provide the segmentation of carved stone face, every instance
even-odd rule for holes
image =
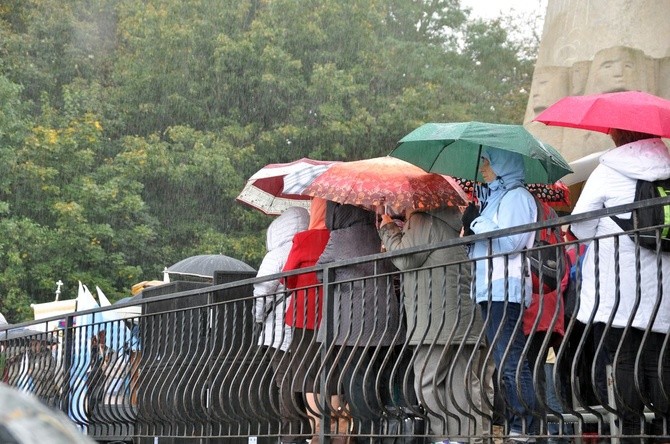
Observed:
[[[632,48],[622,47],[613,47],[599,51],[594,57],[590,72],[589,87],[589,93],[601,93],[631,90],[646,90],[646,66],[643,53]]]
[[[569,90],[571,95],[583,95],[588,77],[591,63],[590,61],[578,61],[580,62],[575,62],[569,70],[570,72],[570,86]]]
[[[546,104],[554,98],[544,99],[551,90],[558,91],[562,82],[561,73],[556,80],[534,79],[546,68],[550,68],[542,74],[551,73],[551,69],[562,66],[568,71],[566,92],[562,96],[574,96],[626,90],[645,91],[670,100],[670,27],[667,18],[670,11],[670,0],[613,0],[609,1],[581,0],[548,0],[536,67],[524,118],[524,125],[536,136],[554,146],[569,162],[596,152],[611,148],[614,144],[608,135],[599,132],[553,126],[547,126],[533,120]],[[547,91],[536,91],[536,87],[546,86]]]
[[[567,76],[567,69],[563,67],[554,66],[537,68],[536,69],[533,76],[533,81],[531,95],[532,110],[535,116],[561,98],[567,95],[567,87],[568,83]]]

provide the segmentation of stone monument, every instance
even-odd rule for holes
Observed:
[[[539,112],[566,95],[578,95],[630,90],[641,90],[670,100],[670,0],[548,0],[544,26],[524,121],[526,128],[536,136],[557,148],[569,162],[614,146],[606,134],[589,131],[557,127],[549,127],[532,120]]]

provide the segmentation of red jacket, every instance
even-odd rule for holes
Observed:
[[[286,277],[285,287],[292,291],[285,317],[286,324],[299,328],[314,329],[319,325],[321,319],[322,303],[322,287],[316,276],[315,271]],[[328,229],[313,229],[297,233],[294,237],[292,247],[283,270],[288,271],[314,266],[324,249],[329,239],[330,233]]]
[[[533,284],[533,296],[529,306],[523,313],[523,332],[527,337],[533,329],[533,325],[539,315],[540,321],[537,325],[537,332],[543,332],[554,333],[562,338],[565,333],[565,303],[563,297],[568,287],[570,275],[570,271],[566,265],[558,288],[553,289],[545,284],[542,292],[540,292],[540,283],[539,279],[535,274],[531,273]],[[542,240],[546,241],[552,244],[563,242],[563,233],[553,230],[542,230],[540,234]],[[551,210],[546,202],[540,202],[545,207],[541,212],[547,221],[547,215]],[[538,219],[540,216],[540,212],[538,208]],[[566,264],[568,258],[565,255]]]
[[[539,315],[539,321],[536,332],[551,332],[563,337],[565,332],[564,309],[564,301],[560,299],[564,294],[569,283],[569,269],[566,268],[560,282],[560,296],[559,293],[559,288],[552,288],[545,284],[541,293],[539,278],[534,274],[532,274],[532,298],[530,306],[524,311],[523,318],[523,330],[525,335],[528,336],[532,330],[534,324]],[[556,244],[563,241],[563,234],[558,230],[542,230],[539,238],[552,244]],[[537,202],[544,207],[538,209],[538,220],[548,220],[554,213],[546,202]],[[556,319],[552,325],[555,315]]]
[[[559,300],[559,293],[558,289],[551,291],[545,287],[545,291],[542,295],[534,292],[532,295],[532,300],[530,306],[525,309],[523,316],[523,330],[525,335],[529,335],[535,322],[540,310],[540,305],[542,305],[539,323],[536,332],[546,332],[550,331],[557,334],[561,337],[564,336],[565,331],[564,308],[564,303],[561,301],[556,320],[552,328],[552,323]],[[567,271],[561,281],[562,292],[565,292],[569,280],[569,274]]]

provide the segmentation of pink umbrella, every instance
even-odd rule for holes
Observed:
[[[657,135],[663,137],[670,137],[670,101],[644,92],[636,91],[619,92],[579,96],[569,96],[563,98],[540,113],[534,120],[550,125],[583,129],[606,133],[613,128]]]

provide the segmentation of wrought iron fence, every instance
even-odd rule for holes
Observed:
[[[510,299],[511,285],[504,285],[500,302],[494,296],[493,261],[504,264],[503,281],[509,280],[512,254],[491,254],[474,261],[462,254],[474,240],[492,243],[498,237],[605,218],[642,207],[642,202],[441,243],[344,261],[261,278],[250,278],[214,285],[181,285],[174,283],[122,305],[74,313],[61,319],[62,328],[54,332],[35,333],[55,319],[0,328],[0,353],[3,381],[67,413],[80,428],[99,441],[170,442],[198,438],[209,442],[256,439],[264,442],[346,441],[348,436],[398,443],[442,441],[463,442],[506,438],[512,433],[559,442],[580,441],[596,436],[616,441],[660,436],[670,441],[669,418],[670,370],[670,288],[670,254],[639,247],[635,232],[562,242],[521,251],[522,276],[531,275],[528,257],[536,250],[546,258],[562,257],[563,250],[570,253],[562,267],[536,275],[534,311]],[[254,299],[253,284],[316,271],[323,282],[315,287],[276,292]],[[447,259],[435,265],[389,267],[414,254],[423,258],[439,252]],[[476,304],[470,295],[478,277],[485,276],[488,298]],[[136,305],[143,307],[141,317],[121,317],[116,309]],[[272,309],[292,301],[276,318]],[[277,321],[283,328],[262,328]],[[523,285],[522,298],[532,299]]]

